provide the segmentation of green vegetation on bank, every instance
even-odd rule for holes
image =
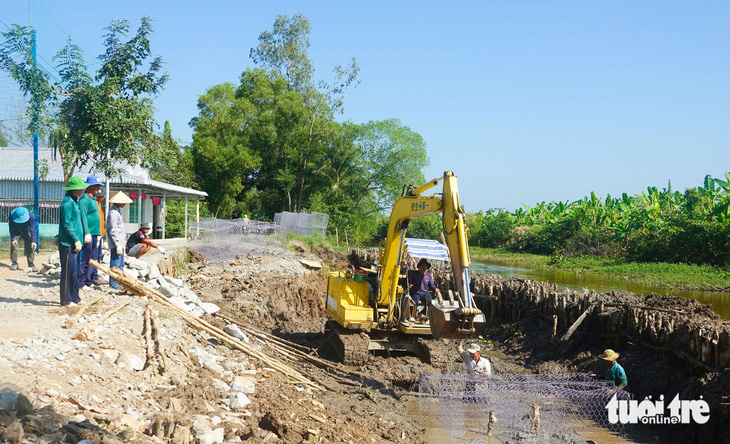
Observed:
[[[591,256],[568,257],[560,255],[542,255],[526,253],[518,253],[507,249],[493,248],[470,247],[470,252],[472,259],[481,259],[534,268],[566,270],[578,273],[593,273],[616,277],[647,286],[656,286],[668,289],[726,291],[730,288],[730,271],[715,266],[677,263],[649,262],[642,262],[632,261],[620,258],[606,258]]]
[[[514,251],[550,255],[559,255],[571,258],[586,256],[621,259],[627,262],[658,262],[703,264],[726,268],[730,265],[730,172],[721,179],[707,175],[702,186],[687,189],[683,192],[672,191],[671,184],[661,191],[654,187],[649,187],[646,192],[630,197],[625,193],[619,198],[608,197],[599,198],[593,193],[579,201],[542,203],[512,212],[494,210],[472,214],[467,222],[470,229],[470,245],[485,247],[502,247]]]

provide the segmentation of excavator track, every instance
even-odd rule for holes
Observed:
[[[329,320],[326,325],[332,332],[330,339],[330,343],[341,362],[345,365],[352,366],[360,366],[365,364],[369,357],[369,337],[365,332],[345,329],[336,322]]]

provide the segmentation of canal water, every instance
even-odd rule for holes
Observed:
[[[627,291],[643,295],[654,293],[662,295],[668,294],[697,300],[701,303],[711,305],[713,311],[724,319],[730,319],[730,293],[722,292],[671,290],[667,290],[660,287],[641,285],[621,278],[591,273],[580,273],[572,271],[545,269],[536,269],[524,268],[517,264],[501,261],[495,261],[479,259],[472,259],[470,271],[476,273],[486,273],[499,275],[505,278],[515,277],[544,282],[554,283],[560,287],[565,287],[571,290],[580,292],[585,288],[601,293],[613,291]]]

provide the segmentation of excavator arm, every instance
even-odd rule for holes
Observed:
[[[434,179],[421,187],[409,189],[407,193],[396,201],[390,216],[386,240],[379,259],[381,266],[380,293],[378,299],[378,306],[387,306],[387,324],[391,325],[398,321],[394,317],[394,307],[399,289],[398,284],[406,229],[412,219],[442,213],[446,242],[450,253],[451,263],[457,291],[455,299],[450,293],[447,299],[433,300],[429,316],[432,334],[436,337],[449,337],[458,338],[475,336],[485,321],[483,315],[474,305],[469,287],[468,268],[470,264],[463,210],[460,205],[456,177],[452,172],[446,171],[443,177]],[[423,196],[422,193],[437,185],[443,181],[443,193],[439,195]]]

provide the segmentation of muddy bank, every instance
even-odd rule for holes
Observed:
[[[683,298],[651,294],[647,297],[625,292],[597,293],[586,290],[580,293],[558,288],[552,285],[519,279],[506,279],[492,275],[473,275],[471,285],[478,306],[487,315],[488,323],[484,335],[504,345],[506,353],[522,358],[525,365],[537,372],[554,373],[565,371],[601,372],[598,356],[604,348],[612,348],[621,353],[620,361],[629,375],[629,389],[639,401],[650,395],[655,400],[663,394],[668,403],[678,393],[681,399],[704,399],[710,405],[710,422],[702,425],[657,426],[654,431],[665,439],[676,438],[682,441],[690,437],[697,442],[730,442],[728,398],[730,391],[730,322],[722,320],[705,305]],[[442,290],[448,289],[450,270],[441,268],[434,270],[435,280]],[[571,327],[577,327],[568,340],[560,341]],[[557,317],[557,335],[553,337],[554,316]],[[575,323],[583,316],[582,322]]]

